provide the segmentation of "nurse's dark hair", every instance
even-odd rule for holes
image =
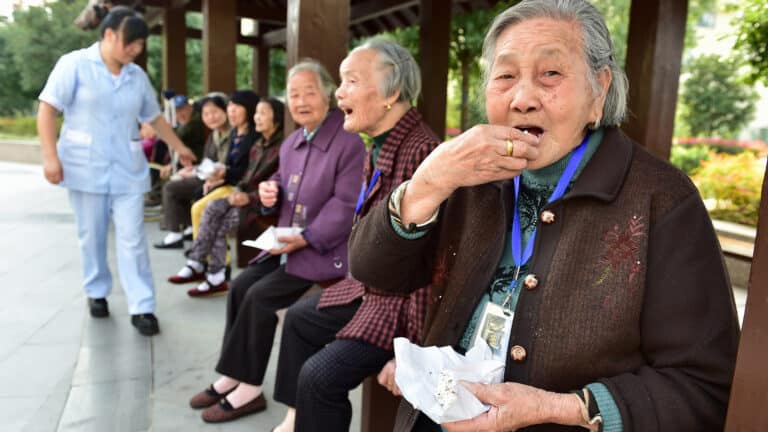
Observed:
[[[103,39],[107,29],[112,29],[113,31],[122,35],[123,44],[127,45],[137,40],[142,39],[146,40],[149,35],[149,29],[141,14],[130,8],[123,6],[116,6],[111,8],[110,12],[105,16],[100,25],[100,38]]]

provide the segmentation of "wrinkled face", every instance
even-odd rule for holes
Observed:
[[[138,39],[128,44],[124,44],[122,33],[112,31],[112,29],[107,29],[105,33],[104,38],[108,43],[110,53],[112,58],[121,64],[126,65],[132,62],[140,55],[144,48],[145,43],[145,39]]]
[[[602,116],[602,107],[610,80],[610,72],[606,69],[597,74],[600,90],[596,93],[588,78],[589,73],[583,52],[580,29],[577,24],[548,18],[536,18],[507,27],[498,38],[486,92],[486,110],[490,123],[512,126],[540,136],[540,157],[529,163],[529,169],[538,169],[556,162],[581,143],[586,133],[587,126]]]
[[[336,93],[339,108],[345,113],[344,129],[350,132],[363,132],[371,136],[375,136],[385,132],[380,125],[386,113],[387,100],[380,94],[378,86],[385,74],[379,68],[378,52],[368,49],[352,52],[341,64],[340,68],[341,84]]]
[[[254,116],[255,128],[257,132],[267,135],[270,135],[276,128],[274,121],[274,113],[271,105],[267,102],[259,102],[256,109]]]
[[[227,117],[226,112],[212,102],[209,102],[203,105],[201,115],[203,122],[209,129],[213,130],[220,129],[226,125],[227,121]]]
[[[246,108],[244,106],[234,103],[230,101],[227,106],[227,115],[229,120],[229,124],[233,127],[241,127],[247,123],[247,119],[248,117]]]
[[[330,107],[329,101],[324,97],[319,84],[319,80],[315,73],[308,71],[300,71],[292,76],[287,85],[287,93],[289,110],[294,121],[303,126],[309,131],[313,131],[318,127],[325,117]]]

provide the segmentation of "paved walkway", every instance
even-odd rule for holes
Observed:
[[[3,246],[0,250],[0,278],[3,288],[0,310],[0,431],[254,431],[269,431],[284,415],[285,407],[271,399],[277,353],[275,348],[265,382],[269,406],[266,412],[220,426],[203,424],[197,411],[187,408],[187,399],[212,381],[223,328],[225,297],[209,299],[189,299],[185,292],[187,288],[168,284],[164,278],[184,264],[180,252],[149,249],[156,283],[161,334],[152,338],[141,337],[131,326],[118,278],[110,300],[111,318],[95,321],[88,316],[80,283],[80,261],[73,219],[64,189],[46,184],[39,165],[0,162],[0,202],[4,203],[0,218]],[[354,404],[353,431],[359,430],[360,389],[352,394]],[[162,237],[155,222],[146,225],[149,242]],[[742,316],[746,297],[745,290],[735,289],[736,301]],[[110,268],[115,269],[114,250],[110,250]]]
[[[191,299],[186,295],[187,286],[175,286],[165,282],[165,277],[177,270],[183,263],[180,251],[150,250],[157,293],[161,334],[151,338],[142,337],[131,327],[123,293],[115,276],[115,288],[109,298],[111,315],[108,319],[96,320],[89,318],[80,284],[81,270],[74,222],[65,190],[44,182],[39,165],[0,162],[0,202],[4,203],[0,218],[3,248],[0,252],[0,279],[4,282],[0,307],[0,431],[229,431],[268,431],[282,420],[286,408],[272,399],[278,344],[274,350],[265,382],[268,408],[266,412],[223,425],[207,425],[186,405],[189,397],[210,383],[215,376],[213,369],[220,347],[226,297]],[[353,431],[359,431],[360,389],[351,394],[354,406]],[[156,223],[146,223],[148,240],[152,242],[162,237]],[[116,269],[114,250],[109,251],[110,268]]]

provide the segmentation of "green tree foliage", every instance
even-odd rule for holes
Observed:
[[[752,66],[747,78],[753,84],[760,81],[768,87],[768,3],[764,0],[742,0],[739,9],[741,13],[735,23],[738,29],[737,38],[735,48],[739,53],[745,64]]]
[[[36,94],[32,91],[26,91],[20,88],[19,84],[21,77],[12,59],[12,54],[8,47],[7,38],[8,28],[0,26],[0,62],[0,116],[5,116],[31,112]]]
[[[758,95],[751,87],[743,82],[738,72],[738,66],[734,61],[722,59],[715,55],[705,55],[691,60],[683,69],[687,76],[681,90],[679,117],[687,127],[687,131],[693,136],[719,136],[731,138],[736,137],[739,131],[750,122],[753,116]]]
[[[52,68],[60,56],[70,51],[86,47],[99,39],[96,31],[85,32],[77,29],[72,22],[86,4],[87,0],[60,0],[48,3],[43,6],[32,6],[25,10],[16,10],[13,15],[13,22],[8,24],[6,39],[13,58],[13,62],[21,78],[18,82],[23,90],[38,91],[42,89]]]
[[[32,6],[26,9],[14,11],[12,20],[0,20],[0,89],[0,115],[31,113],[36,96],[41,91],[54,64],[62,54],[77,49],[86,47],[98,39],[97,31],[83,32],[74,26],[73,21],[85,5],[88,0],[61,0],[40,6]]]

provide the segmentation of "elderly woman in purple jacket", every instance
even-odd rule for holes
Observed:
[[[289,110],[295,122],[302,126],[286,138],[281,147],[279,170],[270,180],[259,184],[259,197],[262,208],[267,212],[279,209],[279,227],[300,227],[302,233],[278,239],[286,245],[280,249],[264,251],[232,282],[228,298],[226,324],[221,354],[216,369],[221,375],[213,384],[192,398],[189,404],[194,408],[206,408],[201,415],[205,422],[223,422],[264,410],[266,403],[261,387],[272,347],[277,321],[276,311],[289,306],[304,294],[314,283],[343,277],[347,272],[347,240],[351,230],[355,205],[360,186],[365,149],[358,135],[343,131],[343,113],[331,106],[336,86],[326,69],[314,60],[305,60],[292,67],[288,74],[287,93]]]

